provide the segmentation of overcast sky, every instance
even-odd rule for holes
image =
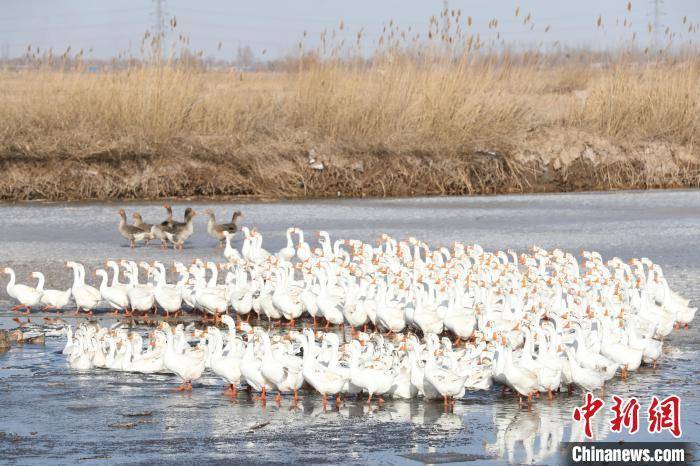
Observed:
[[[162,0],[166,18],[176,17],[178,22],[177,32],[189,35],[192,49],[202,49],[204,53],[226,59],[234,57],[238,47],[249,45],[258,56],[265,48],[269,57],[281,56],[294,48],[305,30],[309,33],[307,41],[313,43],[324,29],[337,28],[340,20],[344,21],[348,38],[363,26],[367,34],[366,48],[370,49],[384,25],[393,20],[404,28],[411,26],[414,31],[425,33],[429,17],[439,12],[444,3],[438,0],[257,0],[248,2],[225,0]],[[144,32],[156,23],[156,2],[152,0],[3,0],[0,4],[0,55],[21,56],[29,43],[45,50],[51,47],[60,53],[70,44],[74,50],[92,48],[91,57],[108,58],[128,49],[137,54],[139,42]],[[600,48],[614,47],[637,31],[637,41],[642,45],[649,43],[648,23],[653,22],[653,0],[632,1],[632,12],[627,11],[627,0],[520,0],[448,0],[449,8],[462,10],[463,17],[472,16],[474,20],[473,30],[486,39],[496,34],[487,27],[492,18],[498,19],[501,38],[510,44],[531,46],[543,41],[551,43],[558,40],[567,45]],[[681,40],[699,40],[698,33],[689,34],[681,22],[684,15],[693,23],[700,22],[700,0],[660,0],[661,23],[684,35]],[[523,19],[528,13],[532,14],[533,23],[523,26]],[[600,14],[603,18],[605,28],[598,28],[595,23]],[[632,22],[632,28],[624,28],[622,24],[625,18]],[[517,19],[514,14],[516,7],[520,8],[520,15]],[[220,52],[217,46],[220,41],[224,44]]]

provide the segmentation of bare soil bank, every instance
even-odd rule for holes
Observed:
[[[232,153],[213,152],[205,147],[170,144],[166,155],[156,148],[150,153],[121,153],[117,151],[77,157],[68,155],[41,157],[19,151],[0,155],[0,199],[7,201],[32,200],[81,200],[146,199],[188,197],[227,197],[246,196],[273,198],[451,195],[663,188],[700,187],[700,154],[691,147],[668,143],[618,144],[580,131],[557,128],[529,134],[514,147],[503,152],[481,151],[443,157],[418,153],[354,153],[348,149],[318,146],[311,152],[316,163],[311,163],[308,146],[281,145],[243,148]]]

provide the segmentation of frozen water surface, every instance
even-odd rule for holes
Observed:
[[[85,374],[70,372],[61,353],[63,339],[48,339],[46,346],[17,346],[0,355],[0,462],[12,464],[113,462],[165,463],[220,460],[241,463],[367,463],[404,464],[466,462],[474,464],[499,464],[510,462],[557,464],[557,444],[581,436],[580,429],[570,421],[573,408],[581,398],[560,394],[554,401],[536,400],[531,410],[518,409],[516,398],[502,398],[499,391],[467,393],[450,414],[443,413],[442,403],[388,401],[379,408],[349,399],[340,410],[321,411],[321,397],[305,393],[298,409],[292,409],[287,398],[278,408],[271,399],[264,408],[243,392],[234,400],[222,394],[223,384],[213,376],[203,376],[190,395],[172,391],[177,384],[175,377],[95,371]],[[608,257],[648,257],[662,266],[672,288],[699,305],[700,299],[700,252],[697,239],[700,232],[700,191],[647,192],[538,195],[458,198],[379,199],[229,204],[194,202],[173,204],[178,218],[187,204],[199,211],[212,207],[221,219],[228,218],[236,207],[244,212],[241,224],[257,227],[264,237],[264,246],[273,252],[283,246],[286,226],[301,226],[313,245],[315,230],[326,229],[334,237],[374,240],[382,232],[399,237],[414,235],[433,245],[446,245],[455,240],[477,242],[488,249],[503,248],[524,249],[534,244],[568,250],[593,249]],[[79,260],[91,268],[108,258],[189,260],[195,257],[218,259],[222,255],[206,232],[204,215],[195,218],[195,233],[184,252],[162,251],[156,246],[129,249],[116,230],[118,203],[38,203],[0,205],[0,266],[14,266],[22,280],[32,269],[46,272],[48,287],[68,287],[72,278],[63,261]],[[625,381],[617,378],[606,386],[606,410],[611,404],[610,395],[637,396],[645,409],[651,396],[681,395],[683,440],[693,442],[700,440],[698,386],[698,324],[689,330],[672,332],[665,345],[665,353],[657,369],[642,368]],[[639,433],[632,437],[609,432],[607,420],[598,414],[595,432],[599,440],[671,440],[670,435]],[[126,204],[127,213],[139,210],[147,221],[162,221],[164,211],[158,202]],[[0,328],[11,328],[9,302],[3,288],[0,292]],[[641,430],[645,431],[646,419],[642,414]]]

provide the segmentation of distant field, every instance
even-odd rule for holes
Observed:
[[[80,69],[59,70],[41,64],[30,70],[0,72],[0,163],[6,174],[0,181],[0,199],[150,198],[177,196],[251,195],[273,197],[450,194],[643,187],[698,186],[700,157],[696,145],[700,130],[700,62],[695,54],[651,58],[622,53],[601,60],[584,52],[554,56],[498,53],[427,54],[410,48],[385,51],[369,60],[325,59],[299,63],[285,71],[252,73],[208,71],[174,62],[136,64],[126,71],[88,73]],[[324,168],[309,163],[309,155]]]

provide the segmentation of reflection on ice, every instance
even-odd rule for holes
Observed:
[[[440,402],[428,402],[401,400],[390,400],[381,405],[369,405],[363,400],[346,399],[340,407],[329,407],[324,410],[319,397],[311,394],[304,396],[302,401],[294,408],[290,402],[289,406],[284,406],[272,408],[277,412],[296,411],[312,418],[327,419],[339,418],[351,420],[356,420],[368,418],[375,422],[409,423],[419,426],[434,426],[444,431],[457,430],[464,427],[464,421],[457,408],[456,412],[445,412],[444,405]]]
[[[580,397],[573,396],[562,399],[557,399],[552,402],[537,403],[530,409],[518,409],[510,404],[497,402],[493,406],[492,419],[496,434],[495,442],[485,443],[484,448],[490,453],[509,462],[532,463],[540,463],[556,455],[561,442],[581,442],[587,440],[584,434],[584,427],[582,423],[572,421],[572,413],[575,406],[581,403]],[[602,411],[591,420],[594,441],[604,441],[609,433],[609,417],[607,412]]]

